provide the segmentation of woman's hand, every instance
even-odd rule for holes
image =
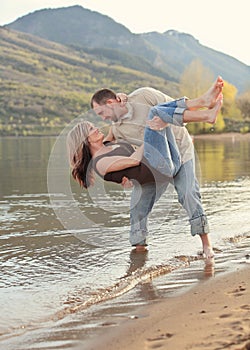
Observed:
[[[133,182],[126,177],[124,176],[122,179],[121,185],[126,189],[127,188],[132,188],[133,186]]]
[[[117,101],[120,102],[122,107],[124,107],[128,100],[128,96],[124,93],[117,93],[116,96]]]
[[[146,123],[150,128],[151,129],[157,131],[162,130],[168,126],[168,123],[164,122],[162,119],[157,116],[154,116],[152,120],[147,121]]]

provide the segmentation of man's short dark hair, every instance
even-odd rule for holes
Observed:
[[[101,105],[105,104],[108,99],[116,99],[116,93],[110,89],[104,88],[95,92],[91,99],[91,108],[93,108],[93,102],[95,102],[100,105]]]

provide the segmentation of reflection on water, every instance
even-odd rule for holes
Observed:
[[[249,176],[250,162],[250,137],[241,135],[237,136],[233,135],[228,137],[215,138],[195,139],[194,143],[200,165],[203,180],[207,182],[216,181],[233,181],[238,178],[241,177]]]
[[[134,253],[128,243],[129,217],[128,205],[130,193],[109,184],[104,188],[110,198],[100,197],[95,200],[72,183],[72,190],[81,210],[100,226],[78,231],[65,229],[54,213],[47,190],[47,169],[48,159],[55,140],[51,138],[0,138],[0,171],[1,175],[0,200],[1,229],[0,234],[0,304],[1,310],[0,331],[0,347],[4,349],[49,349],[56,348],[73,349],[75,345],[96,334],[106,325],[114,324],[127,317],[132,317],[135,307],[163,297],[174,295],[193,284],[240,264],[249,263],[249,245],[250,227],[249,218],[250,196],[250,138],[231,137],[226,139],[194,139],[198,159],[197,166],[202,186],[203,203],[208,215],[211,229],[211,236],[217,252],[215,260],[212,264],[207,264],[201,259],[197,258],[197,252],[200,248],[199,240],[190,236],[189,227],[185,213],[180,209],[174,192],[168,192],[157,204],[152,213],[149,224],[151,231],[149,249],[148,253],[138,254]],[[85,236],[98,235],[104,244],[96,246],[85,240]],[[62,200],[60,206],[66,205]],[[115,246],[114,239],[118,242]]]
[[[0,195],[12,195],[17,193],[26,194],[24,193],[33,194],[40,193],[38,194],[47,193],[47,186],[46,175],[48,158],[52,147],[54,143],[54,138],[31,138],[27,139],[23,138],[0,138],[0,166],[1,182]]]

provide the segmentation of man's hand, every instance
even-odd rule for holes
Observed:
[[[123,177],[122,180],[122,181],[121,185],[125,188],[129,188],[133,187],[133,185],[132,181],[130,181],[127,177]]]
[[[162,119],[157,116],[154,116],[152,120],[147,121],[146,123],[150,128],[150,129],[158,131],[158,130],[162,130],[168,126],[168,123],[164,122]]]

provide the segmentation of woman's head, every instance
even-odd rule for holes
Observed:
[[[74,128],[68,133],[67,138],[67,145],[69,160],[72,170],[72,175],[77,182],[82,186],[86,188],[90,186],[93,181],[93,177],[91,169],[90,164],[92,157],[90,150],[90,147],[88,139],[91,128],[93,128],[93,124],[87,121],[83,121],[74,126]]]

